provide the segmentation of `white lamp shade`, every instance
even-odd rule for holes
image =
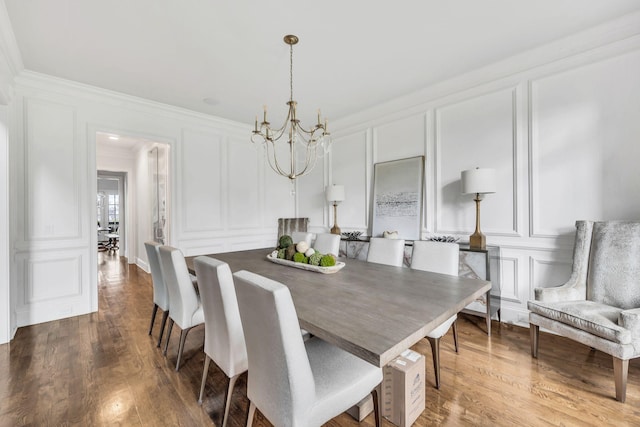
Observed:
[[[326,188],[326,197],[327,201],[332,202],[340,202],[345,200],[345,190],[343,185],[331,185]]]
[[[489,168],[477,168],[475,169],[467,170],[461,172],[462,192],[464,194],[474,194],[478,193],[482,194],[489,193],[496,193],[496,173],[495,169]]]

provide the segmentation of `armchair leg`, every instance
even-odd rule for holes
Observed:
[[[539,330],[539,326],[534,324],[530,324],[530,332],[531,350],[531,354],[533,358],[537,358],[538,356],[538,352]]]
[[[437,389],[440,389],[440,374],[439,351],[439,344],[440,338],[435,338],[427,337],[430,343],[432,351],[436,386]]]
[[[628,371],[629,360],[624,360],[614,357],[613,358],[614,376],[615,380],[616,396],[616,400],[624,403],[626,399],[626,390]]]

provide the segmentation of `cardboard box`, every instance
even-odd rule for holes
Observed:
[[[384,367],[382,399],[382,415],[394,424],[400,427],[410,427],[425,409],[425,357],[411,350],[407,350]]]
[[[347,413],[355,419],[360,422],[367,416],[372,413],[374,408],[373,401],[371,394],[369,394],[357,404],[347,410]]]

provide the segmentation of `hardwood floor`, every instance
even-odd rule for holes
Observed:
[[[174,329],[167,359],[156,346],[161,315],[157,316],[152,338],[147,335],[152,305],[151,277],[135,266],[129,266],[116,256],[100,253],[99,311],[92,314],[21,328],[11,343],[0,346],[0,426],[117,425],[179,426],[219,425],[222,413],[222,398],[227,384],[223,372],[211,364],[203,406],[197,404],[204,357],[202,350],[204,330],[198,327],[189,334],[180,371],[174,372],[178,335]],[[539,360],[531,359],[528,329],[494,323],[491,339],[483,331],[484,319],[461,315],[459,321],[460,354],[455,355],[450,332],[441,342],[442,389],[435,390],[429,343],[424,339],[412,348],[427,357],[426,409],[414,425],[477,426],[567,426],[640,425],[640,361],[631,361],[626,404],[616,402],[611,357],[566,339],[541,332]],[[241,376],[233,396],[229,426],[243,426],[248,408],[246,396],[246,376]],[[344,413],[326,424],[333,427],[358,426],[357,422]],[[253,425],[270,426],[268,422],[258,413]],[[359,425],[374,426],[371,414]],[[383,426],[393,426],[384,419]]]

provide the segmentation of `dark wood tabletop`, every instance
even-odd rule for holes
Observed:
[[[460,277],[371,263],[354,259],[339,259],[347,264],[335,274],[322,274],[273,263],[266,258],[272,249],[253,250],[206,255],[228,263],[232,271],[247,270],[280,282],[289,288],[294,302],[301,327],[313,334],[377,366],[384,366],[440,324],[491,288],[491,283],[487,281]],[[193,257],[186,257],[189,270],[193,273]]]

